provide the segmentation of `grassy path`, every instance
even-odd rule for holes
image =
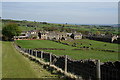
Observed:
[[[0,40],[0,80],[2,77],[2,42]]]
[[[47,71],[43,69],[42,68],[42,67],[35,63],[31,61],[27,58],[26,58],[18,52],[17,52],[11,42],[3,42],[2,47],[3,51],[2,56],[3,59],[2,60],[3,65],[2,63],[2,74],[3,72],[2,77],[5,78],[39,78],[48,77],[52,77],[50,76],[54,77],[56,75],[53,75]]]

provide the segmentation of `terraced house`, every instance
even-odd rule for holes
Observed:
[[[19,39],[36,39],[49,40],[62,40],[75,39],[82,39],[82,34],[80,33],[71,33],[61,32],[49,31],[45,31],[31,30],[33,31],[22,32],[21,35],[23,36],[14,36],[14,40]],[[73,35],[72,37],[70,36]],[[22,35],[23,34],[25,35]]]

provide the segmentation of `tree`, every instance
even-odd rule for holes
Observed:
[[[15,36],[19,36],[21,32],[21,31],[17,25],[18,24],[13,23],[9,23],[5,25],[2,30],[3,39],[8,40],[13,40],[14,35]]]
[[[112,35],[112,33],[108,31],[104,34],[107,35]]]
[[[95,33],[96,35],[100,35],[101,34],[100,31],[96,31]]]

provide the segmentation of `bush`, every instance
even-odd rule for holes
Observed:
[[[9,23],[5,25],[2,30],[3,38],[3,39],[11,41],[11,39],[12,41],[14,36],[19,36],[21,32],[21,31],[18,26],[18,25],[13,23]]]

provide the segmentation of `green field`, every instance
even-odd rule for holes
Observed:
[[[79,47],[87,46],[85,47],[96,48],[100,49],[111,50],[118,51],[118,44],[109,43],[105,42],[98,41],[86,39],[83,39],[79,40],[70,40],[60,41],[64,43],[68,43],[70,45],[74,45],[74,43],[76,43],[76,47],[80,48]],[[90,44],[91,44],[91,45],[90,46]],[[106,46],[105,47],[105,45],[106,45]]]
[[[17,51],[16,50],[12,44],[12,42],[2,42],[2,50],[3,48],[2,57],[2,78],[45,78],[54,77],[57,75],[53,75],[49,72],[45,70],[39,65],[38,64],[33,62],[34,61],[31,61],[27,58],[22,55]]]
[[[39,48],[57,48],[60,49],[58,48],[67,49],[75,49],[73,47],[65,45],[51,41],[47,40],[17,40],[16,42],[21,46],[24,48],[32,48],[30,49]]]
[[[32,27],[28,27],[20,26],[18,27],[23,31],[27,31],[34,30],[36,28]],[[37,29],[36,27],[37,30],[41,30],[41,28],[39,26]]]
[[[102,51],[92,50],[87,49],[86,51],[86,49],[80,50],[72,50],[75,49],[79,49],[78,47],[74,47],[66,45],[60,44],[62,43],[57,43],[52,41],[44,40],[18,40],[15,42],[21,46],[21,47],[26,48],[32,48],[30,49],[39,48],[51,48],[66,49],[64,50],[43,50],[47,52],[52,52],[53,54],[60,55],[69,55],[70,58],[79,60],[82,59],[99,59],[103,62],[108,61],[114,61],[118,60],[118,53],[116,52],[106,52]],[[109,47],[106,48],[112,49],[110,48],[114,47],[115,49],[115,46],[117,51],[117,45],[111,45],[112,47],[109,48]],[[94,43],[94,42],[90,40],[89,43],[90,41]],[[96,43],[96,47],[98,46]],[[104,44],[106,44],[108,45],[109,43],[108,44],[106,43]],[[99,43],[99,41],[96,42]],[[101,45],[101,42],[100,43]]]

